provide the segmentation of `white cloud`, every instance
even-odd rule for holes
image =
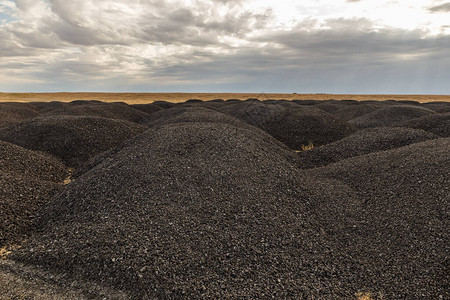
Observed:
[[[103,89],[115,89],[120,82],[129,86],[145,86],[144,82],[152,82],[172,88],[179,85],[185,88],[205,87],[218,88],[237,88],[246,83],[255,89],[257,79],[261,82],[270,82],[274,89],[280,78],[297,78],[297,74],[316,74],[311,85],[318,86],[339,71],[360,70],[362,78],[384,66],[397,76],[410,71],[408,64],[420,65],[422,72],[431,72],[427,66],[440,59],[440,64],[449,67],[448,56],[450,29],[444,2],[416,0],[405,1],[375,0],[350,1],[346,0],[265,1],[261,0],[63,0],[0,0],[0,13],[9,14],[9,21],[0,26],[0,66],[2,73],[8,72],[0,82],[0,90],[15,90],[23,81],[23,90],[30,86],[48,88],[91,87],[94,81]],[[295,81],[285,79],[277,88],[294,85]]]

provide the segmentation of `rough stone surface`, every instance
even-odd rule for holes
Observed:
[[[399,124],[401,126],[419,129],[425,130],[435,134],[442,137],[450,137],[450,112],[448,113],[444,113],[434,114],[427,116],[410,120]]]
[[[248,123],[264,130],[294,150],[301,149],[302,145],[306,145],[311,142],[316,145],[321,145],[336,141],[348,135],[353,132],[352,127],[334,117],[326,112],[314,107],[294,107],[282,105],[269,105],[256,102],[246,102],[224,107],[222,111],[243,120]]]
[[[374,152],[388,150],[431,139],[437,138],[435,134],[421,130],[408,128],[394,127],[380,127],[376,128],[370,128],[359,131],[347,137],[333,143],[314,148],[310,150],[299,152],[299,166],[302,168],[310,168],[322,166],[348,158],[362,155]]]
[[[144,120],[148,117],[148,113],[134,108],[124,103],[106,103],[94,101],[74,101],[60,108],[49,110],[41,115],[46,116],[57,116],[68,115],[85,116],[102,117],[107,118],[124,120],[138,123]]]
[[[133,123],[122,120],[117,120],[97,117],[79,116],[64,116],[39,117],[0,130],[0,140],[16,144],[28,149],[42,151],[50,154],[61,159],[70,167],[77,167],[95,155],[119,145],[123,141],[146,130],[146,127]]]
[[[24,103],[13,103],[0,103],[0,128],[7,127],[20,122],[24,120],[30,119],[39,115],[38,111],[28,104]]]
[[[450,174],[450,140],[433,135],[441,123],[428,122],[428,131],[404,127],[367,129],[350,135],[341,128],[347,124],[318,108],[297,102],[252,100],[211,102],[209,107],[198,101],[167,105],[167,109],[145,115],[148,127],[117,120],[107,121],[131,124],[146,132],[124,138],[116,147],[98,154],[81,167],[72,181],[50,199],[48,193],[39,209],[38,216],[21,247],[0,248],[0,254],[11,251],[0,265],[0,298],[139,299],[229,298],[268,299],[350,299],[354,298],[389,299],[450,299],[448,278]],[[35,189],[55,180],[43,180],[26,159],[11,159],[0,182],[14,182],[6,189],[18,198],[30,183],[32,195],[40,195]],[[298,167],[301,156],[285,145],[303,139],[316,143],[317,154],[329,148],[333,156],[342,155],[342,161],[306,170]],[[91,128],[84,133],[91,144],[103,144],[117,123],[104,127],[81,125],[73,120],[93,117],[58,116],[50,124],[71,124],[68,128]],[[430,116],[439,116],[416,103],[388,101],[380,104],[397,111],[400,117],[387,113],[379,115],[382,120],[388,114],[390,122],[412,117],[417,110]],[[347,101],[340,103],[333,100],[320,102],[347,107],[380,103]],[[40,138],[54,145],[63,144],[65,129],[52,138]],[[26,173],[27,182],[2,180],[11,174]],[[5,153],[37,153],[4,143],[13,149]],[[311,138],[316,136],[331,144],[321,147]],[[84,107],[87,102],[77,101],[67,105]],[[21,123],[43,123],[42,117]],[[21,139],[30,141],[35,135],[26,136],[22,130]],[[89,102],[91,106],[103,107],[103,103]],[[37,170],[46,164],[38,160]],[[48,110],[39,104],[39,113]],[[44,168],[43,174],[52,174]]]
[[[382,108],[373,112],[351,120],[350,119],[349,123],[362,128],[372,127],[389,126],[394,126],[397,124],[416,118],[428,115],[435,113],[435,112],[429,109],[423,107],[408,105],[393,105],[388,107]]]
[[[399,148],[352,158],[321,168],[311,169],[310,177],[320,185],[320,177],[339,182],[333,186],[317,186],[318,189],[329,189],[331,194],[336,199],[341,193],[341,201],[324,203],[323,224],[327,232],[339,239],[349,255],[361,263],[368,281],[367,285],[374,287],[388,299],[410,299],[414,298],[445,299],[449,296],[449,279],[448,275],[450,210],[450,138],[441,138],[413,144]],[[329,207],[336,203],[340,203],[336,209]]]
[[[57,190],[67,174],[65,166],[58,160],[43,153],[27,150],[21,147],[6,142],[0,141],[0,248],[10,243],[21,242],[28,234],[33,222],[36,210],[52,196]]]

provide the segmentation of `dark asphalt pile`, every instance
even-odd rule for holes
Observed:
[[[322,166],[348,158],[365,154],[392,149],[436,138],[438,137],[432,133],[417,129],[397,127],[379,127],[361,130],[347,137],[333,143],[314,148],[308,151],[303,151],[298,153],[299,159],[299,166],[302,168],[312,168]]]
[[[148,104],[137,104],[129,105],[133,108],[144,112],[148,114],[151,114],[158,111],[162,110],[163,108],[157,105],[150,103],[146,103]]]
[[[410,120],[399,124],[399,126],[403,126],[413,128],[425,130],[433,133],[441,137],[450,137],[450,112],[448,113],[444,113],[434,114]]]
[[[294,154],[279,142],[258,129],[243,129],[229,124],[192,122],[162,125],[143,133],[74,181],[43,210],[40,219],[40,231],[13,255],[13,259],[24,263],[37,265],[81,279],[87,279],[125,291],[135,298],[191,298],[210,297],[215,298],[238,297],[264,298],[271,297],[310,297],[314,295],[333,297],[350,297],[361,287],[348,276],[355,267],[340,251],[338,246],[321,231],[315,219],[314,211],[309,209],[311,197],[299,171],[292,162]]]
[[[0,141],[0,247],[22,241],[28,234],[30,230],[36,210],[52,196],[56,191],[65,178],[67,173],[64,165],[58,160],[43,153],[27,150],[21,147],[6,142]]]
[[[152,104],[156,105],[164,109],[171,108],[177,106],[177,104],[172,102],[164,101],[154,101]]]
[[[324,101],[314,106],[316,108],[318,108],[322,110],[331,114],[333,114],[338,111],[348,106],[341,102],[337,103]]]
[[[0,130],[0,140],[10,142],[28,149],[42,151],[50,154],[61,159],[70,167],[77,167],[95,155],[119,145],[125,140],[146,130],[146,127],[128,121],[95,117],[81,116],[52,116],[50,117],[38,117]]]
[[[327,101],[310,103],[263,101],[252,99],[244,101],[191,102],[170,105],[149,114],[139,121],[145,126],[123,120],[86,116],[64,116],[38,117],[0,130],[0,140],[7,138],[20,145],[49,152],[78,167],[70,184],[61,186],[66,170],[57,159],[4,142],[0,143],[0,186],[5,192],[3,203],[14,203],[14,209],[0,207],[0,212],[7,215],[8,240],[23,242],[0,265],[1,298],[12,298],[18,295],[82,296],[91,299],[173,299],[230,298],[355,299],[357,294],[372,299],[450,299],[448,270],[450,210],[450,138],[437,137],[445,134],[447,118],[417,103],[407,102],[364,103]],[[341,107],[351,116],[358,106],[372,105],[378,109],[357,118],[373,125],[375,115],[381,119],[379,127],[356,131],[345,122],[315,106],[321,103]],[[92,106],[98,111],[109,106],[96,102],[77,101],[54,109]],[[311,141],[316,146],[313,150],[297,153],[293,150]],[[36,111],[52,111],[40,104]],[[386,127],[391,122],[403,127]]]
[[[30,105],[26,103],[0,103],[0,128],[7,127],[20,122],[24,120],[32,118],[37,116],[40,113]]]
[[[310,170],[311,179],[315,176],[343,183],[348,187],[343,191],[334,188],[332,193],[336,198],[341,192],[343,196],[338,209],[328,209],[328,213],[324,213],[323,226],[327,228],[327,232],[341,240],[344,249],[356,260],[360,262],[371,281],[373,287],[383,294],[385,299],[447,299],[450,295],[448,274],[450,210],[450,138],[440,138],[410,145],[392,150],[379,152],[352,158],[321,168]],[[340,219],[346,220],[351,226],[343,227]],[[316,178],[319,185],[321,179]]]
[[[162,125],[170,123],[182,123],[203,122],[226,123],[234,125],[248,128],[250,126],[233,117],[217,111],[208,108],[202,107],[176,107],[174,108],[166,109],[153,114],[142,124],[150,127]]]
[[[44,116],[53,116],[70,115],[85,116],[102,117],[107,118],[124,120],[138,123],[144,120],[148,117],[148,113],[134,108],[124,103],[105,103],[97,101],[74,101],[62,107],[48,111],[42,114]]]
[[[362,128],[372,127],[389,126],[394,126],[398,124],[412,119],[417,118],[431,114],[436,113],[429,109],[422,107],[418,106],[404,105],[393,105],[391,106],[382,108],[373,112],[351,120],[350,119],[349,123]]]
[[[248,123],[264,130],[285,144],[292,149],[301,149],[302,145],[306,145],[311,142],[315,145],[321,145],[336,141],[352,133],[353,129],[351,126],[339,120],[323,110],[313,107],[302,106],[296,107],[281,104],[269,105],[257,102],[246,102],[225,106],[221,111],[238,118]]]
[[[439,113],[445,113],[450,112],[450,104],[449,102],[445,102],[435,101],[437,102],[433,102],[423,103],[422,106],[435,111]]]
[[[380,104],[358,104],[360,105],[355,105],[347,106],[341,109],[334,112],[333,115],[339,119],[343,121],[349,121],[351,120],[362,116],[373,112],[385,106],[386,105]]]

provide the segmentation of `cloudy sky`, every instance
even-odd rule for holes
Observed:
[[[273,1],[251,0],[0,0],[0,92],[55,91],[218,92],[380,93],[426,94],[450,94],[450,2],[435,0],[282,0]]]

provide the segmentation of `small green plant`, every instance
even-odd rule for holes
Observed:
[[[314,146],[312,142],[308,142],[310,143],[306,145],[302,145],[301,147],[302,151],[306,151],[310,150],[314,148]]]

